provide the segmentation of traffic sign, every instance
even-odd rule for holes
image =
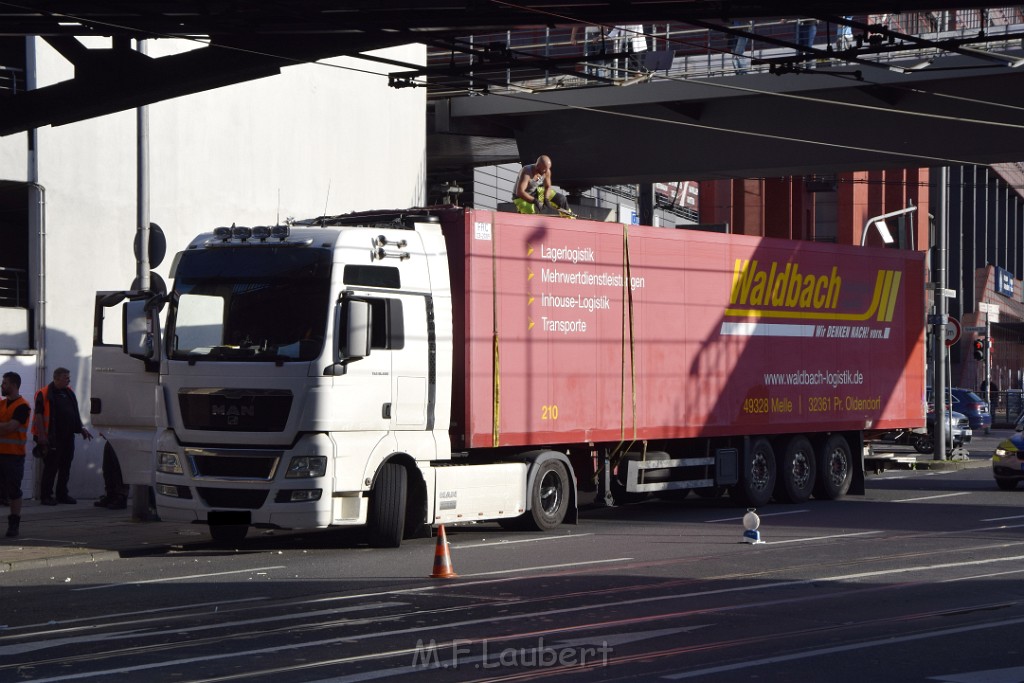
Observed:
[[[981,313],[986,313],[988,323],[999,323],[999,318],[1000,308],[999,304],[983,302],[979,302],[977,305],[977,310]]]
[[[962,330],[960,322],[954,316],[949,316],[947,325],[945,327],[945,344],[948,348],[955,344],[961,338]]]

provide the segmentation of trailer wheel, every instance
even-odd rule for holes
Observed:
[[[753,440],[750,447],[749,458],[745,461],[743,474],[739,486],[739,491],[747,504],[753,506],[760,506],[768,503],[772,496],[775,486],[777,472],[774,451],[768,439],[761,437]]]
[[[911,444],[918,453],[925,454],[930,454],[934,452],[934,443],[930,434],[914,434],[911,438]]]
[[[209,524],[209,530],[212,540],[219,545],[233,544],[242,541],[246,537],[248,529],[248,525],[238,524]]]
[[[570,500],[570,480],[562,464],[550,459],[539,466],[530,491],[531,508],[525,519],[532,528],[541,531],[549,530],[561,524],[565,517]]]
[[[400,546],[405,525],[405,514],[407,490],[407,473],[404,467],[396,463],[385,463],[381,468],[371,493],[368,514],[368,541],[371,546],[380,548],[387,547],[396,548]]]
[[[777,499],[784,502],[793,503],[802,503],[809,499],[813,491],[816,481],[816,455],[810,442],[805,436],[794,436],[788,440],[785,451],[779,462],[779,472],[775,493]]]
[[[833,500],[841,497],[847,493],[853,477],[853,463],[852,454],[847,440],[840,435],[834,434],[825,441],[821,454],[817,479],[814,490],[814,494],[817,498]]]

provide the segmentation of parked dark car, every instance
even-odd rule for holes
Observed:
[[[945,416],[947,422],[946,437],[946,450],[948,455],[955,449],[964,447],[972,440],[973,431],[970,427],[967,417],[955,411],[949,411]],[[910,443],[919,453],[934,453],[935,415],[934,410],[929,410],[926,418],[927,434],[913,434]]]
[[[952,409],[966,416],[969,421],[972,430],[986,430],[991,427],[992,419],[988,403],[976,393],[968,389],[962,388],[951,388],[952,400]]]

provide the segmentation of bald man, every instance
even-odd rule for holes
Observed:
[[[524,165],[519,174],[516,185],[513,200],[519,212],[523,214],[533,214],[540,213],[545,203],[557,210],[569,212],[569,208],[565,195],[554,190],[552,186],[551,159],[546,155],[540,155],[534,164]]]

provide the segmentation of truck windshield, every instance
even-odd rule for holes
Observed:
[[[224,360],[280,362],[294,360],[311,360],[319,356],[323,346],[328,315],[331,251],[327,249],[286,246],[259,245],[255,246],[223,247],[186,251],[177,267],[175,281],[176,303],[169,312],[169,358],[181,360]]]

